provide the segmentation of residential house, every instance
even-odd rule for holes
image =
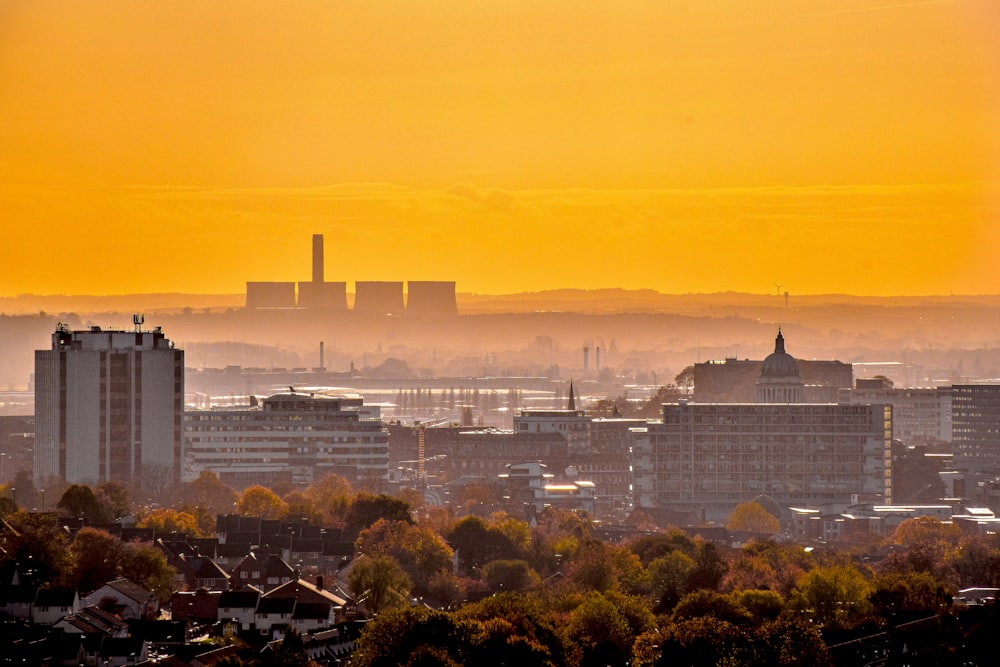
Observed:
[[[283,633],[284,629],[291,623],[296,601],[295,597],[275,597],[269,598],[265,597],[260,599],[255,614],[254,624],[261,635],[274,637],[277,632]]]
[[[67,634],[98,635],[109,637],[128,637],[128,624],[120,618],[96,606],[85,606],[77,612],[64,617],[53,625],[53,629],[60,630]]]
[[[223,591],[210,591],[203,588],[193,591],[179,591],[174,593],[171,599],[171,617],[175,620],[188,621],[202,623],[213,623],[217,620],[219,601]]]
[[[77,612],[81,609],[79,594],[74,589],[39,589],[36,594],[32,611],[32,621],[38,625],[52,625],[64,617]]]
[[[105,584],[82,598],[81,603],[85,606],[96,605],[106,609],[113,609],[116,614],[125,619],[155,618],[159,610],[159,605],[155,595],[150,591],[126,578],[120,578]]]
[[[279,556],[272,554],[264,554],[250,553],[230,572],[230,585],[239,587],[250,585],[265,591],[291,581],[296,578],[295,570]]]
[[[261,590],[248,586],[239,590],[233,591],[225,591],[220,595],[216,619],[220,622],[230,621],[238,624],[238,629],[244,631],[253,629],[256,621],[255,615],[261,595]]]

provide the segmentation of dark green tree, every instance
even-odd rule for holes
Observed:
[[[83,595],[114,579],[119,575],[124,548],[120,540],[105,531],[89,527],[85,527],[78,531],[70,548],[74,563],[74,578],[77,588]]]
[[[523,560],[498,560],[487,563],[482,570],[483,579],[492,591],[520,592],[536,586],[540,581],[540,576]]]
[[[404,521],[410,524],[414,523],[409,506],[406,502],[383,494],[375,495],[359,491],[345,515],[345,536],[356,536],[364,529],[370,526],[380,519],[384,519],[388,521]]]
[[[110,518],[115,519],[129,515],[132,511],[130,495],[127,487],[119,482],[109,481],[104,481],[97,485],[95,490],[95,494],[98,500],[106,509]]]
[[[91,488],[85,485],[71,485],[63,494],[56,506],[64,516],[75,517],[81,517],[93,523],[104,523],[111,519],[109,509],[103,505]]]
[[[290,626],[285,632],[283,639],[272,651],[263,652],[259,661],[260,667],[309,667],[311,663],[307,656],[303,639],[300,633]]]

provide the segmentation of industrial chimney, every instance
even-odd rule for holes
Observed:
[[[313,252],[312,283],[320,283],[324,282],[324,238],[322,234],[314,234],[312,238],[313,240]]]

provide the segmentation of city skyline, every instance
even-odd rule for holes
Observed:
[[[1000,38],[1000,7],[985,0],[890,2],[783,0],[772,3],[628,3],[604,6],[553,1],[544,3],[195,3],[153,2],[131,7],[102,1],[71,7],[51,2],[10,2],[0,8],[0,120],[0,207],[4,210],[5,272],[0,294],[242,293],[248,280],[308,280],[308,236],[327,235],[327,280],[456,280],[459,292],[506,293],[570,287],[652,289],[665,293],[718,292],[891,295],[1000,293],[990,254],[1000,239]]]

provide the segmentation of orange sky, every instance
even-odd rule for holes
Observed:
[[[701,0],[611,3],[574,0],[220,1],[6,0],[0,6],[0,293],[242,292],[245,280],[308,280],[310,234],[326,233],[328,280],[455,279],[460,291],[503,292],[573,286],[647,288],[663,291],[771,291],[891,294],[1000,292],[1000,272],[994,269],[1000,238],[1000,4],[992,0]]]

